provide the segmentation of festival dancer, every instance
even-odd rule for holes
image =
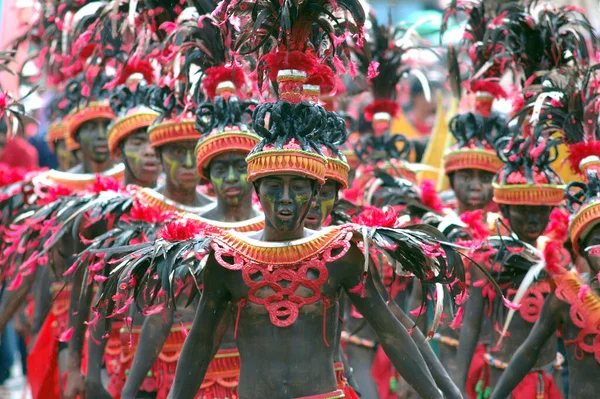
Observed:
[[[508,231],[499,231],[500,236],[487,238],[490,243],[473,255],[476,262],[483,262],[490,270],[502,288],[505,296],[527,304],[521,307],[519,312],[514,311],[517,306],[505,301],[511,308],[507,316],[498,297],[490,292],[477,269],[472,270],[469,296],[465,304],[464,316],[458,346],[456,381],[464,389],[473,354],[479,341],[484,317],[492,318],[489,324],[496,329],[492,333],[492,345],[488,345],[484,358],[489,367],[489,386],[494,387],[505,367],[505,363],[530,331],[546,296],[550,290],[547,276],[541,275],[536,263],[540,261],[535,255],[537,248],[542,248],[545,240],[542,236],[548,225],[553,207],[561,205],[563,200],[561,180],[548,165],[557,142],[525,131],[525,138],[517,136],[498,142],[498,155],[506,164],[496,177],[494,184],[494,201],[499,204],[502,215],[507,224]],[[549,397],[560,397],[551,377],[543,374],[544,378],[540,380],[535,372],[527,385],[528,391],[522,391],[525,398],[540,392]],[[556,341],[545,350],[538,363],[540,367],[553,363],[556,358]],[[512,140],[511,145],[505,149],[502,144]],[[483,393],[487,388],[483,386],[478,388]],[[479,379],[487,386],[484,376]],[[532,154],[539,154],[534,159]]]
[[[414,145],[400,132],[392,130],[392,121],[398,118],[405,118],[397,101],[398,87],[401,77],[417,67],[406,62],[407,53],[419,46],[418,37],[409,36],[407,31],[400,42],[398,33],[402,29],[378,24],[375,17],[371,16],[372,29],[364,48],[358,46],[354,48],[360,70],[366,78],[374,100],[363,109],[365,119],[372,124],[372,132],[350,141],[363,165],[357,168],[352,188],[343,195],[349,200],[352,194],[358,194],[357,204],[374,206],[381,208],[385,206],[406,207],[404,213],[412,222],[419,223],[418,219],[428,211],[429,201],[422,201],[428,197],[417,183],[418,166],[409,162],[414,156]],[[375,332],[366,325],[360,314],[352,309],[344,326],[343,340],[349,361],[362,394],[368,397],[389,398],[397,396],[398,376],[378,344]],[[392,297],[401,308],[406,308],[413,285],[411,276],[395,276],[391,267],[382,264],[378,266]],[[372,69],[371,59],[378,64],[377,72]]]
[[[545,82],[548,89],[563,94],[550,104],[544,104],[538,127],[545,129],[552,128],[560,129],[569,150],[568,160],[572,171],[579,171],[585,181],[570,183],[566,190],[567,205],[572,214],[569,226],[569,234],[574,254],[585,259],[590,269],[590,275],[576,270],[569,270],[570,254],[563,248],[563,242],[567,235],[566,231],[547,244],[544,250],[544,259],[547,271],[552,277],[552,291],[546,299],[536,322],[529,335],[514,354],[492,394],[491,398],[504,398],[518,395],[521,385],[535,365],[547,343],[558,330],[565,343],[569,381],[569,398],[591,398],[597,395],[598,382],[596,376],[600,370],[598,355],[599,316],[598,311],[600,300],[597,279],[600,263],[597,251],[600,238],[598,211],[600,197],[598,175],[600,169],[598,124],[598,76],[595,68],[588,71],[582,82],[566,87],[561,78],[551,77]]]
[[[451,223],[464,223],[466,236],[459,237],[463,245],[468,241],[479,243],[495,230],[495,220],[500,216],[490,211],[493,196],[492,183],[493,176],[503,167],[503,162],[499,159],[493,146],[497,139],[508,134],[507,122],[504,116],[492,111],[494,100],[507,97],[505,90],[493,78],[492,72],[488,72],[483,79],[469,81],[469,90],[474,97],[474,103],[471,111],[458,114],[449,121],[449,129],[457,142],[443,156],[444,172],[448,177],[454,197],[453,210],[445,209],[445,215],[436,226],[445,233],[445,226]],[[458,332],[450,327],[453,318],[446,311],[446,316],[439,330],[433,338],[440,343],[439,355],[442,363],[450,373],[454,374],[456,370],[456,349],[458,345]],[[461,81],[457,69],[450,67],[450,80],[456,83],[457,97],[461,96]],[[477,373],[476,369],[483,363],[483,346],[479,346],[470,374]],[[467,391],[474,396],[474,384],[468,383]],[[452,49],[449,54],[449,58],[457,62],[455,53]],[[483,9],[483,1],[477,5]],[[475,12],[471,10],[470,15],[474,16]],[[471,32],[474,27],[468,26]],[[497,73],[504,72],[500,68]]]

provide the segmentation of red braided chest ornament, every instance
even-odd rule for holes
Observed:
[[[553,277],[557,285],[555,292],[558,299],[570,305],[570,316],[572,323],[581,330],[576,338],[572,340],[565,340],[565,345],[576,344],[575,355],[577,359],[583,359],[585,353],[593,354],[597,362],[600,363],[600,299],[597,294],[586,286],[575,272],[567,272]]]
[[[538,319],[545,300],[546,296],[552,292],[549,282],[544,280],[532,284],[526,292],[520,303],[519,313],[523,320],[529,323],[535,323]],[[517,291],[516,289],[508,288],[506,298],[512,301]]]
[[[230,270],[240,270],[245,283],[249,288],[248,296],[237,305],[242,307],[246,300],[265,307],[269,314],[272,324],[278,327],[289,327],[296,321],[301,307],[323,300],[324,307],[328,306],[329,301],[321,292],[321,288],[328,280],[327,264],[343,257],[349,251],[353,234],[351,229],[345,228],[329,229],[329,231],[315,239],[297,244],[273,247],[255,245],[234,234],[225,235],[225,239],[216,238],[211,244],[218,264]],[[301,287],[310,290],[313,294],[308,297],[299,296],[296,292]],[[311,270],[318,276],[315,280],[309,277]],[[233,259],[233,263],[229,262],[225,258]]]

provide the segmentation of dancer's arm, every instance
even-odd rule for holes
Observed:
[[[220,345],[220,342],[216,342],[217,330],[224,315],[231,298],[230,294],[224,283],[223,269],[211,256],[206,266],[204,277],[204,287],[192,328],[186,340],[178,362],[174,382],[168,398],[173,399],[193,399],[198,392],[212,358],[215,345]],[[191,374],[194,378],[190,379]]]
[[[465,304],[465,308],[463,320],[463,324],[460,331],[456,362],[457,366],[456,374],[453,379],[464,395],[468,373],[475,350],[479,341],[481,326],[485,304],[485,300],[482,287],[477,287],[472,284],[469,290],[469,296]],[[475,267],[471,268],[473,277],[473,281],[478,281],[483,277]]]
[[[106,332],[111,330],[112,318],[106,318],[105,306],[98,309],[99,315],[99,321],[95,328],[91,328],[88,340],[87,365],[87,374],[85,380],[85,386],[88,399],[94,398],[109,399],[112,397],[105,388],[101,380],[102,362],[108,339],[105,335]]]
[[[534,366],[544,345],[555,333],[560,322],[560,315],[569,311],[568,306],[556,298],[555,294],[550,294],[545,301],[539,317],[527,338],[512,357],[507,368],[503,373],[492,394],[491,399],[504,399],[510,396],[510,394],[517,386]]]
[[[0,304],[0,334],[3,332],[9,322],[21,308],[25,302],[28,294],[35,280],[38,271],[36,268],[35,271],[28,275],[22,276],[22,280],[19,286],[14,290],[9,290],[5,287]],[[7,287],[11,285],[12,282],[7,283]]]
[[[144,321],[140,335],[140,339],[131,368],[130,373],[122,392],[121,399],[134,399],[149,372],[158,358],[161,351],[168,338],[171,331],[174,319],[174,311],[172,307],[166,308],[166,314],[159,313],[148,316]]]

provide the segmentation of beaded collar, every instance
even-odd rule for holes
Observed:
[[[49,186],[59,186],[67,188],[77,192],[82,191],[86,189],[97,181],[98,174],[86,173],[76,173],[53,170],[50,170],[37,176],[33,179],[33,183]],[[119,183],[123,181],[125,168],[124,164],[120,163],[112,168],[99,174],[101,177],[114,179]]]

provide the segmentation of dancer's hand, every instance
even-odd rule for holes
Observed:
[[[102,381],[86,381],[86,399],[112,399],[112,395],[109,393],[101,382]]]
[[[83,375],[80,370],[74,370],[68,372],[67,377],[67,383],[64,395],[64,399],[76,399],[79,394],[81,399],[86,399],[86,391],[85,380]]]

